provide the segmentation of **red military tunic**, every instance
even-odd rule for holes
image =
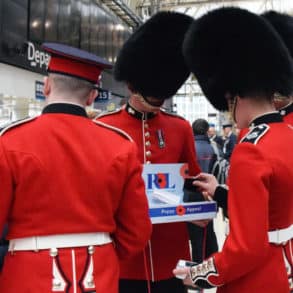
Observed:
[[[293,125],[293,103],[290,103],[290,104],[280,109],[279,108],[279,113],[282,115],[283,119],[283,121],[292,125]],[[249,130],[248,128],[243,128],[245,129],[241,129],[240,133],[239,133],[237,141],[239,141],[246,135]]]
[[[293,156],[291,151],[293,144],[293,128],[282,121],[281,117],[277,112],[258,117],[253,123],[255,127],[244,137],[236,147],[232,156],[229,178],[228,206],[230,222],[230,232],[224,244],[222,252],[214,254],[214,263],[216,272],[212,273],[212,269],[205,273],[209,282],[214,285],[220,286],[216,292],[220,293],[258,293],[262,292],[271,293],[289,293],[289,288],[283,255],[292,241],[287,242],[287,246],[269,243],[268,231],[272,231],[292,227],[293,221]],[[287,253],[286,258],[291,264],[292,271],[292,245],[291,248],[291,256]]]
[[[128,133],[138,145],[138,155],[141,163],[182,163],[187,162],[189,165],[189,174],[194,175],[200,172],[196,159],[194,141],[192,130],[190,124],[184,119],[178,116],[168,114],[162,111],[156,114],[152,113],[140,113],[134,109],[128,104],[126,108],[100,117],[99,120],[112,125],[121,129]],[[121,279],[127,279],[148,280],[157,281],[174,277],[172,271],[176,265],[178,259],[190,259],[189,242],[187,227],[185,222],[178,223],[158,224],[153,225],[153,230],[151,240],[145,251],[146,259],[145,264],[143,252],[128,261],[121,261]]]
[[[52,104],[46,107],[42,115],[5,131],[0,138],[0,175],[1,181],[0,204],[0,231],[7,220],[9,227],[8,239],[57,234],[94,232],[109,232],[115,242],[95,247],[93,273],[96,292],[106,292],[117,293],[119,270],[118,258],[126,258],[142,250],[150,236],[151,224],[148,215],[148,206],[145,196],[145,188],[141,173],[141,165],[137,159],[135,144],[127,139],[125,134],[95,123],[86,117],[86,111],[77,105],[63,104]],[[52,258],[47,250],[35,251],[17,251],[7,254],[0,280],[0,292],[12,293],[19,292],[52,292]],[[68,293],[74,292],[81,293],[79,283],[85,270],[87,251],[87,247],[80,248],[67,248],[59,249],[59,259],[63,273],[69,284]]]

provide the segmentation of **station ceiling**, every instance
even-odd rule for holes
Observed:
[[[120,17],[124,17],[128,20],[133,19],[127,22],[131,24],[129,26],[135,27],[143,22],[156,12],[163,10],[173,10],[185,13],[194,17],[198,17],[210,10],[213,9],[224,6],[235,6],[245,8],[253,12],[258,13],[268,10],[274,10],[291,14],[293,14],[293,0],[99,0],[110,6],[109,5],[115,6],[113,11]],[[127,16],[123,14],[131,14]]]

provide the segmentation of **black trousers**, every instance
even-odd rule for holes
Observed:
[[[199,263],[201,262],[212,254],[218,251],[218,247],[216,235],[214,231],[213,222],[212,220],[207,226],[208,227],[202,228],[191,223],[187,223],[188,227],[189,235],[191,243],[192,251],[192,260],[195,262]]]
[[[183,284],[182,280],[176,278],[172,278],[170,279],[153,282],[150,281],[150,292],[153,293],[183,293],[187,292],[184,285]],[[120,279],[119,284],[119,293],[148,293],[148,288],[147,281],[141,280],[132,280]]]

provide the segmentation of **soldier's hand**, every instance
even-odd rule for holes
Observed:
[[[203,194],[206,199],[209,199],[209,197],[213,197],[216,189],[219,184],[215,176],[207,173],[200,173],[200,174],[196,176],[196,179],[198,180],[194,180],[192,184],[198,187],[198,188]]]
[[[183,280],[184,285],[195,288],[198,287],[194,285],[190,277],[190,268],[186,267],[184,268],[177,268],[173,270],[173,274],[176,276],[177,275],[186,275],[186,276]]]

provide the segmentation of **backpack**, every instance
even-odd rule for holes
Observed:
[[[221,156],[220,152],[216,144],[212,142],[211,143],[215,153],[215,159],[214,159],[210,168],[210,172],[209,173],[214,175],[219,183],[220,184],[226,184],[226,180],[228,176],[228,173],[230,164],[228,160]]]

